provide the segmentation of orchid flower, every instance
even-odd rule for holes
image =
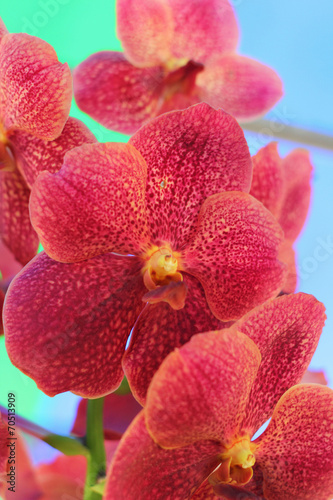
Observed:
[[[199,102],[206,102],[216,108],[221,108],[242,120],[252,119],[268,111],[282,95],[282,84],[276,73],[268,67],[250,58],[238,55],[236,51],[239,36],[235,15],[228,0],[141,0],[117,0],[117,24],[118,34],[124,49],[125,53],[106,51],[93,54],[74,70],[74,90],[77,103],[81,109],[107,128],[131,134],[151,118],[171,110],[182,109]]]

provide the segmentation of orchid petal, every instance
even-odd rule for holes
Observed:
[[[220,441],[225,444],[232,441],[239,431],[249,395],[261,361],[260,352],[252,341],[242,333],[225,331],[213,332],[196,335],[186,344],[172,353],[165,359],[153,378],[147,394],[146,413],[146,421],[149,432],[159,445],[165,447],[180,447],[205,439]]]
[[[311,295],[299,293],[295,295],[285,295],[270,301],[255,309],[230,328],[236,332],[240,331],[249,336],[257,345],[262,355],[262,362],[252,389],[243,425],[249,434],[254,433],[271,415],[275,406],[282,394],[292,386],[300,381],[308,366],[317,346],[325,320],[325,307]]]
[[[284,232],[286,239],[292,241],[296,239],[300,232],[305,222],[309,209],[311,193],[311,179],[313,168],[310,161],[309,152],[303,149],[295,149],[284,158],[282,164],[286,181],[286,189],[282,208],[278,219]]]
[[[172,350],[185,344],[194,334],[222,328],[222,323],[213,316],[207,304],[203,290],[199,282],[193,277],[184,273],[184,281],[188,288],[188,292],[184,308],[178,311],[173,310],[167,303],[160,303],[144,309],[137,322],[132,333],[131,342],[123,357],[123,368],[130,385],[133,394],[140,403],[144,406],[148,388],[154,374],[163,360]]]
[[[16,160],[18,167],[22,173],[29,187],[31,187],[40,172],[44,170],[54,173],[60,170],[66,152],[85,143],[90,143],[97,142],[95,138],[88,128],[79,120],[69,117],[61,134],[57,139],[50,141],[46,141],[35,137],[30,134],[23,131],[14,131],[9,137],[15,151]]]
[[[75,264],[62,264],[52,260],[43,252],[36,257],[13,281],[7,293],[4,311],[4,322],[7,350],[12,363],[27,375],[32,377],[43,391],[50,396],[66,391],[71,391],[83,397],[95,398],[108,394],[119,386],[123,377],[121,360],[130,331],[143,305],[141,299],[144,287],[140,273],[140,263],[134,258],[125,258],[109,254],[93,259]]]
[[[250,194],[258,200],[278,219],[282,206],[284,196],[285,182],[284,172],[282,168],[282,161],[279,155],[276,142],[272,142],[260,149],[256,155],[252,157],[253,165],[253,174]]]
[[[146,67],[158,65],[166,61],[171,57],[171,53],[170,49],[173,35],[173,21],[172,14],[169,4],[163,0],[141,0],[139,4],[136,0],[117,0],[117,36],[121,40],[125,53],[127,59],[133,64],[138,67]]]
[[[264,496],[270,500],[311,500],[326,500],[333,497],[333,432],[333,390],[327,387],[309,384],[294,386],[282,396],[274,411],[271,422],[265,432],[259,439],[258,447],[256,451],[256,459],[264,474]]]
[[[287,294],[294,293],[296,289],[298,280],[296,264],[296,255],[291,242],[286,239],[281,245],[278,256],[279,260],[285,264],[286,264],[288,272],[287,271],[287,276],[284,283],[282,291]]]
[[[49,44],[39,39],[26,34],[7,34],[2,39],[0,47],[0,108],[2,109],[4,124],[7,130],[19,129],[32,134],[40,139],[52,140],[59,136],[67,120],[70,108],[72,95],[72,79],[68,65],[60,63],[54,50]]]
[[[300,382],[304,384],[309,383],[314,383],[323,385],[327,385],[328,383],[325,373],[323,371],[319,371],[307,370],[303,376]]]
[[[139,69],[133,66],[126,60],[122,53],[105,51],[94,54],[84,61],[75,69],[73,77],[74,81],[74,92],[76,101],[79,108],[107,128],[124,133],[131,134],[141,127],[145,121],[156,115],[158,110],[164,72],[163,68],[159,66]]]
[[[220,497],[216,496],[211,485],[209,484],[207,480],[195,491],[195,492],[191,498],[191,500],[220,500]]]
[[[182,253],[183,258],[182,269],[194,275],[203,285],[208,303],[214,315],[223,321],[235,320],[256,306],[268,299],[275,296],[281,289],[285,276],[285,266],[277,260],[279,245],[282,239],[282,232],[274,217],[262,204],[246,193],[236,192],[226,192],[211,196],[203,203],[199,216],[196,231],[193,231],[193,237]]]
[[[0,42],[4,35],[8,34],[8,31],[1,17],[0,18]]]
[[[205,63],[211,59],[214,55],[219,55],[226,52],[235,50],[238,40],[238,27],[234,12],[228,0],[192,0],[189,2],[186,0],[167,0],[170,6],[174,17],[175,26],[172,47],[172,52],[175,59],[184,59],[193,60],[196,62]]]
[[[0,171],[0,235],[3,242],[13,254],[19,263],[24,265],[30,261],[36,254],[38,249],[39,243],[38,237],[30,222],[29,207],[29,201],[30,191],[23,177],[18,171],[10,172]]]
[[[147,193],[147,207],[150,229],[154,238],[169,241],[174,251],[182,247],[188,238],[190,230],[195,223],[201,206],[205,199],[212,194],[227,190],[249,191],[252,167],[247,144],[242,130],[233,118],[222,111],[216,111],[204,102],[183,111],[177,111],[158,117],[142,128],[130,139],[130,143],[141,153],[148,166]]]
[[[222,108],[240,120],[251,120],[263,114],[271,108],[282,97],[282,82],[274,70],[252,59],[232,53],[230,53],[209,61],[204,71],[198,74],[196,82],[197,86],[200,90],[199,94],[202,100],[212,105],[217,108]]]
[[[144,500],[150,498],[161,500],[168,498],[175,500],[189,499],[194,491],[215,468],[219,462],[220,444],[208,441],[197,443],[187,447],[175,450],[164,450],[154,443],[146,429],[144,421],[144,412],[142,411],[135,419],[124,435],[117,450],[114,460],[108,473],[106,488],[103,499],[108,500],[118,500],[122,498],[129,500]]]
[[[145,203],[146,163],[132,145],[110,143],[98,144],[86,144],[70,151],[65,155],[64,164],[60,171],[53,175],[47,172],[40,174],[32,189],[30,206],[32,222],[46,251],[53,259],[63,262],[75,262],[112,251],[125,254],[140,253],[147,241]]]

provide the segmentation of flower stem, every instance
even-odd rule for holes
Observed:
[[[87,463],[87,472],[84,496],[84,500],[101,500],[101,496],[91,490],[91,487],[95,485],[98,479],[104,477],[106,473],[106,457],[104,444],[103,421],[103,412],[104,398],[100,398],[98,399],[93,399],[88,401],[87,418],[87,422],[86,445],[90,452],[90,456]]]

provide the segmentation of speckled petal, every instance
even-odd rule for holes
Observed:
[[[145,197],[146,177],[146,163],[132,145],[110,143],[100,144],[84,144],[68,152],[65,157],[63,166],[59,172],[53,175],[47,172],[40,174],[32,189],[30,206],[32,222],[48,255],[61,262],[75,262],[109,252],[128,254],[140,253],[147,241]]]
[[[317,346],[325,320],[325,309],[322,303],[318,302],[313,296],[302,293],[294,295],[285,295],[270,301],[255,309],[230,328],[234,331],[240,331],[249,336],[257,344],[262,356],[262,360],[257,377],[252,389],[246,416],[243,425],[248,430],[249,434],[254,433],[270,417],[277,402],[284,392],[300,381],[308,366]]]
[[[167,304],[163,303],[152,305],[144,309],[137,322],[133,331],[130,345],[126,351],[123,361],[123,367],[133,393],[141,404],[145,404],[147,390],[154,374],[163,360],[174,348],[179,347],[186,343],[194,334],[212,330],[216,330],[222,328],[222,323],[213,316],[206,301],[203,290],[199,282],[193,277],[184,273],[184,281],[188,287],[188,292],[184,308],[176,311]]]
[[[189,499],[194,491],[218,464],[218,455],[220,451],[219,443],[204,441],[191,446],[175,450],[165,450],[156,445],[147,432],[144,421],[144,412],[142,411],[136,418],[127,431],[121,441],[108,474],[104,500],[145,500],[149,499],[160,500],[170,499],[175,500],[182,500]]]
[[[52,140],[59,136],[67,120],[70,108],[72,95],[72,78],[68,65],[60,63],[54,50],[49,44],[44,41],[21,32],[20,34],[8,34],[3,37],[0,47],[0,107],[4,124],[7,130],[18,129],[23,130],[45,140]]]
[[[211,196],[204,203],[201,209],[196,230],[193,234],[192,240],[183,251],[182,268],[199,279],[204,288],[208,303],[213,313],[222,321],[236,320],[253,308],[268,299],[275,296],[281,289],[285,276],[285,266],[276,259],[282,237],[282,231],[271,213],[259,202],[248,194],[239,192],[226,192]]]
[[[209,481],[206,481],[202,483],[202,484],[194,494],[191,498],[191,500],[220,500],[220,497],[219,497],[215,495],[212,486],[207,482]]]
[[[253,165],[253,173],[250,194],[263,203],[266,208],[277,218],[279,217],[282,206],[284,195],[285,183],[284,172],[282,168],[282,161],[279,155],[276,142],[272,142],[260,149],[256,155],[252,157]]]
[[[188,343],[171,353],[163,362],[153,378],[147,394],[146,413],[147,428],[156,442],[163,447],[178,447],[190,444],[203,439],[210,439],[227,443],[238,433],[252,385],[257,373],[261,359],[260,352],[252,341],[241,333],[224,330],[195,335]]]
[[[282,207],[279,218],[280,224],[284,231],[286,239],[293,241],[297,238],[305,222],[309,209],[311,193],[311,180],[313,168],[310,161],[309,152],[303,149],[295,149],[283,159],[282,165],[286,181],[286,185],[285,194]]]
[[[141,0],[140,3],[135,0],[117,0],[117,35],[121,42],[127,59],[133,64],[138,67],[147,67],[157,65],[167,61],[171,56],[170,48],[174,30],[174,23],[171,10],[167,0]]]
[[[282,82],[274,70],[252,59],[232,53],[210,61],[204,71],[198,75],[196,82],[198,88],[200,88],[200,96],[202,100],[217,108],[222,108],[240,120],[251,120],[267,112],[282,97]]]
[[[8,34],[8,31],[1,17],[0,18],[0,42],[4,35]]]
[[[219,55],[227,51],[231,51],[236,48],[238,40],[238,27],[234,12],[228,0],[190,0],[167,0],[172,10],[175,24],[172,48],[173,57],[176,59],[184,59],[204,63],[210,59],[215,55]]]
[[[294,386],[281,398],[274,411],[271,422],[265,432],[259,439],[259,445],[256,451],[256,459],[264,474],[264,496],[270,500],[317,500],[329,500],[333,495],[333,391],[329,388],[312,384]]]
[[[24,265],[32,259],[37,252],[39,243],[38,237],[31,224],[29,213],[29,201],[30,191],[24,179],[18,171],[12,172],[0,172],[0,235],[3,242],[14,255],[19,262]]]
[[[103,410],[103,425],[104,433],[117,433],[121,434],[125,432],[130,423],[142,408],[134,398],[131,393],[127,394],[114,394],[116,393],[107,395],[105,398]],[[79,436],[84,436],[86,433],[86,424],[88,400],[86,399],[82,399],[79,404],[75,421],[73,426],[71,432]]]
[[[144,289],[137,259],[109,254],[76,264],[62,264],[52,260],[43,252],[36,257],[13,281],[7,293],[4,314],[4,321],[7,351],[13,364],[36,381],[38,387],[50,396],[66,391],[71,391],[79,395],[92,398],[106,395],[118,387],[123,377],[121,362],[128,336],[136,318],[143,306],[141,299]]]
[[[142,128],[129,140],[147,161],[148,170],[147,189],[147,202],[148,218],[152,235],[157,240],[167,240],[171,245],[173,250],[180,248],[186,243],[191,228],[195,224],[201,205],[209,195],[226,190],[249,191],[251,179],[252,166],[248,148],[242,129],[232,117],[221,110],[217,111],[204,103],[202,103],[182,111],[172,112],[157,118]]]
[[[265,500],[265,498],[249,491],[246,491],[246,487],[244,488],[238,487],[233,485],[223,484],[219,484],[214,486],[214,490],[218,496],[212,498],[218,500],[222,498],[224,500]],[[195,495],[193,498],[196,499]]]
[[[60,170],[66,152],[85,143],[92,143],[97,142],[94,136],[83,123],[75,118],[70,117],[67,121],[65,126],[60,136],[56,139],[52,141],[46,141],[36,138],[30,134],[23,131],[15,131],[9,136],[9,140],[12,142],[18,167],[25,178],[29,187],[31,187],[39,173],[44,170],[54,173]]]
[[[127,61],[122,53],[105,51],[94,54],[81,63],[74,71],[74,91],[76,102],[80,109],[107,128],[128,134],[132,134],[141,127],[143,123],[156,115],[158,108],[164,74],[163,68],[159,66],[147,68],[136,68]]]

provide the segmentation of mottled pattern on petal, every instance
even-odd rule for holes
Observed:
[[[92,143],[97,142],[94,136],[86,126],[80,120],[70,117],[67,121],[65,126],[60,136],[56,139],[52,141],[46,141],[36,138],[30,134],[23,131],[15,131],[9,136],[9,140],[12,142],[15,153],[17,164],[27,183],[31,187],[40,172],[46,170],[51,173],[55,173],[61,168],[66,152],[85,143]]]
[[[284,196],[285,182],[284,172],[282,168],[282,161],[279,155],[276,142],[272,142],[260,149],[256,155],[252,157],[253,165],[253,173],[250,194],[263,203],[266,208],[278,219],[281,210]]]
[[[179,447],[204,439],[218,440],[227,445],[239,431],[249,395],[261,361],[260,352],[252,341],[241,333],[225,330],[218,332],[212,332],[196,335],[186,344],[172,353],[166,358],[153,378],[147,394],[147,402],[145,407],[147,428],[157,443],[164,447]]]
[[[286,239],[293,241],[297,238],[305,222],[309,209],[311,193],[311,180],[313,168],[310,161],[309,152],[303,149],[295,149],[288,155],[284,159],[282,164],[286,181],[286,185],[285,194],[281,211],[279,217],[279,221],[284,231]]]
[[[251,120],[267,112],[282,97],[282,82],[274,70],[252,59],[231,53],[210,61],[203,72],[198,75],[196,82],[197,86],[200,90],[200,95],[201,99],[216,108],[222,108],[240,120]]]
[[[146,227],[145,191],[147,166],[139,152],[131,145],[112,143],[98,144],[86,144],[70,151],[66,154],[63,166],[59,172],[53,175],[47,172],[40,174],[32,189],[30,208],[32,222],[48,255],[61,262],[75,262],[112,251],[125,254],[140,253],[149,239]]]
[[[315,385],[298,385],[286,392],[277,405],[268,428],[259,439],[259,446],[256,452],[256,458],[264,474],[264,496],[270,500],[327,500],[333,497],[333,392],[331,388]]]
[[[8,31],[1,17],[0,18],[0,43],[2,38],[2,37],[8,33]]]
[[[207,301],[212,311],[220,320],[227,321],[237,319],[257,305],[274,296],[281,290],[285,276],[285,266],[277,260],[278,249],[282,238],[282,232],[273,215],[259,202],[248,194],[239,192],[217,194],[210,197],[205,201],[201,209],[196,230],[191,241],[183,252],[182,268],[199,279],[205,290]]]
[[[307,370],[303,376],[301,380],[301,383],[305,384],[306,383],[314,383],[323,385],[327,385],[328,383],[325,373],[326,372],[320,371]]]
[[[67,120],[70,108],[72,95],[72,79],[70,70],[67,64],[60,63],[54,50],[49,44],[40,39],[26,34],[8,34],[3,37],[0,47],[0,107],[6,129],[18,129],[23,130],[45,140],[52,140],[59,136]]]
[[[209,195],[228,190],[248,191],[250,186],[252,165],[247,144],[242,130],[232,117],[221,110],[217,111],[204,103],[202,103],[185,110],[166,114],[152,121],[137,132],[130,141],[146,160],[148,168],[147,191],[147,202],[148,218],[152,234],[155,239],[168,241],[174,250],[181,248],[188,239],[190,230],[195,224],[202,203]]]
[[[134,398],[131,393],[123,395],[124,394],[113,394],[106,395],[103,410],[103,426],[104,432],[113,432],[121,434],[125,432],[126,429],[134,418],[142,408]],[[84,436],[86,432],[87,409],[88,403],[88,399],[82,399],[79,404],[75,421],[73,426],[71,432],[79,436]]]
[[[140,69],[133,66],[127,61],[122,53],[105,51],[94,54],[81,63],[74,71],[73,77],[74,81],[74,92],[76,101],[79,108],[108,129],[115,130],[130,135],[141,127],[143,123],[157,114],[164,75],[163,67],[158,66]]]
[[[238,27],[234,12],[228,0],[190,0],[167,0],[173,12],[175,26],[175,30],[172,47],[172,52],[175,59],[186,59],[204,63],[215,55],[219,55],[227,51],[231,51],[236,48],[238,40]]]
[[[240,331],[249,336],[257,344],[262,356],[262,362],[255,382],[252,389],[246,416],[243,425],[247,428],[249,433],[254,433],[270,417],[275,406],[282,394],[292,386],[300,381],[308,366],[317,346],[326,318],[324,306],[311,295],[300,293],[294,295],[285,295],[270,301],[255,309],[230,328],[235,331]]]
[[[137,0],[117,0],[117,35],[121,42],[127,59],[133,64],[138,67],[147,67],[160,64],[170,59],[171,55],[170,48],[174,32],[174,23],[171,10],[167,0],[142,0],[138,3]]]
[[[222,323],[213,316],[209,308],[202,288],[199,282],[193,277],[184,273],[184,281],[188,287],[188,292],[184,308],[178,311],[173,310],[166,302],[152,305],[144,309],[137,322],[133,331],[130,345],[126,351],[123,361],[123,367],[134,395],[141,404],[145,404],[146,395],[151,379],[163,360],[174,348],[182,346],[195,334],[203,332],[222,328]]]
[[[29,207],[29,201],[30,191],[24,179],[18,171],[10,172],[2,172],[0,174],[0,236],[3,242],[14,255],[17,260],[23,265],[27,263],[34,257],[37,252],[39,243],[38,237],[30,222]]]
[[[104,500],[183,500],[191,498],[192,494],[214,469],[219,464],[218,455],[221,450],[221,445],[210,441],[203,441],[190,446],[174,450],[164,450],[154,443],[146,429],[144,421],[144,410],[136,418],[127,431],[121,441],[108,474]]]
[[[144,289],[138,261],[134,258],[117,256],[110,254],[76,264],[62,264],[52,260],[43,252],[36,257],[13,281],[7,293],[4,315],[4,321],[7,351],[13,364],[35,380],[40,389],[50,396],[66,391],[71,391],[84,397],[94,398],[108,394],[119,386],[123,377],[121,362],[128,336],[136,318],[143,306],[141,299]]]

